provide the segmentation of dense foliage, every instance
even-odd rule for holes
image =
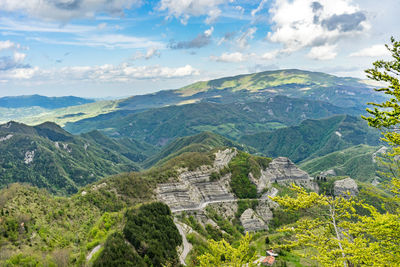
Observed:
[[[268,165],[271,160],[267,158],[251,156],[251,155],[244,152],[238,151],[238,154],[231,161],[228,165],[232,175],[231,178],[230,185],[233,191],[237,197],[242,198],[257,198],[257,188],[255,184],[251,182],[249,176],[250,172],[257,180],[261,174],[261,169],[265,169]]]
[[[124,236],[120,233],[112,233],[107,239],[106,243],[104,244],[104,248],[96,260],[93,264],[93,267],[123,266],[132,266],[143,267],[148,266],[131,245],[125,241]]]
[[[126,224],[123,231],[126,238],[134,247],[141,257],[143,257],[148,264],[152,264],[154,266],[162,266],[168,263],[175,264],[178,262],[178,257],[176,249],[182,242],[182,238],[179,233],[173,221],[169,207],[162,203],[157,202],[143,205],[138,209],[131,209],[126,212]]]

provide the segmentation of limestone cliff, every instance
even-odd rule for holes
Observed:
[[[345,178],[347,179],[339,180],[334,182],[334,195],[337,196],[342,196],[346,197],[351,196],[356,196],[358,193],[358,186],[354,179],[349,178]]]
[[[228,165],[231,160],[235,157],[237,153],[236,149],[226,149],[215,152],[215,159],[212,166],[202,166],[193,171],[189,171],[186,169],[180,169],[177,181],[169,183],[159,184],[156,189],[157,193],[157,198],[168,205],[174,213],[180,212],[184,211],[194,213],[199,222],[212,224],[206,214],[205,209],[207,205],[216,210],[220,215],[229,220],[233,219],[237,210],[237,199],[232,192],[230,187],[231,173],[226,174],[215,181],[210,180],[211,174],[219,171]],[[273,183],[286,184],[295,183],[311,189],[316,190],[316,186],[311,177],[305,172],[301,170],[287,158],[281,157],[273,160],[266,169],[262,170],[259,178],[255,178],[250,172],[249,176],[250,180],[257,186],[257,191],[260,193],[269,189],[264,195],[259,197],[259,203],[255,209],[247,209],[240,217],[240,221],[246,231],[254,231],[268,229],[268,223],[272,220],[273,214],[272,210],[278,205],[267,197],[277,195],[277,190],[271,186]]]

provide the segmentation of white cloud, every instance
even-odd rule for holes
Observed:
[[[15,51],[14,54],[14,61],[17,63],[21,63],[25,60],[26,56],[26,54]]]
[[[377,44],[379,45],[374,45],[370,47],[362,49],[362,50],[350,54],[351,57],[378,57],[389,56],[390,54],[390,53],[386,47],[384,46],[386,45],[381,45]]]
[[[270,10],[271,18],[273,25],[273,31],[269,33],[267,37],[270,41],[280,43],[284,46],[283,52],[291,53],[306,47],[320,46],[336,44],[338,40],[347,37],[353,37],[358,34],[365,33],[370,27],[366,16],[352,0],[338,0],[334,1],[328,0],[277,0]],[[312,54],[316,53],[315,50]]]
[[[106,29],[107,27],[107,23],[101,23],[97,25],[97,28],[100,30]]]
[[[190,65],[175,68],[158,66],[132,66],[126,63],[118,65],[113,65],[109,64],[98,66],[79,66],[65,67],[57,69],[41,69],[37,67],[33,68],[22,68],[12,69],[5,71],[0,71],[0,80],[17,80],[28,79],[34,81],[48,82],[77,81],[102,82],[127,82],[144,79],[169,79],[180,78],[198,75],[201,73]]]
[[[251,12],[251,14],[253,17],[264,8],[265,5],[268,0],[262,0],[256,9],[253,9]]]
[[[275,50],[273,51],[267,52],[262,55],[261,54],[261,59],[266,60],[271,60],[276,58],[280,51],[279,50]]]
[[[5,41],[0,41],[0,51],[10,49],[18,48],[21,46],[18,44],[14,44],[16,43],[9,41],[11,40],[7,40]]]
[[[73,25],[69,24],[61,26],[59,23],[44,22],[40,22],[32,19],[12,20],[8,18],[0,18],[0,30],[3,30],[15,32],[23,32],[54,33],[65,33],[80,34],[84,34],[88,32],[97,30],[97,26],[77,25]]]
[[[219,16],[221,12],[219,5],[228,1],[226,0],[161,0],[158,9],[161,11],[167,11],[169,15],[181,20],[181,23],[186,24],[188,20],[191,16],[198,16],[207,15],[205,22],[210,24],[214,22]]]
[[[257,30],[256,26],[248,29],[244,32],[236,39],[236,43],[239,47],[239,48],[243,49],[247,48],[248,44],[248,41],[254,38],[254,35]]]
[[[205,21],[206,24],[211,24],[215,22],[217,20],[221,13],[221,10],[219,9],[213,9],[209,11],[207,15],[208,15]]]
[[[336,50],[335,52],[336,46],[337,45],[322,45],[324,46],[319,46],[313,47],[307,55],[309,58],[317,60],[330,60],[335,58],[337,54]]]
[[[210,37],[212,34],[214,30],[214,27],[211,27],[211,28],[204,31],[204,35],[207,37]]]
[[[91,18],[95,17],[96,13],[107,13],[113,15],[122,15],[125,9],[129,9],[140,4],[141,0],[45,0],[47,1],[39,0],[26,0],[22,1],[16,0],[2,0],[0,3],[0,11],[11,12],[22,12],[28,16],[46,20],[63,21],[68,21],[74,18]]]
[[[235,52],[231,53],[224,53],[220,56],[211,56],[210,59],[214,61],[221,62],[232,63],[236,63],[245,61],[248,59],[249,55],[246,55],[240,52]]]
[[[133,60],[144,59],[148,60],[149,59],[154,58],[152,57],[158,56],[158,58],[161,54],[160,52],[157,48],[153,47],[150,47],[152,48],[147,49],[146,53],[138,52],[134,55]]]
[[[120,34],[105,34],[101,35],[93,34],[89,34],[85,35],[79,35],[75,37],[70,40],[61,40],[53,39],[42,37],[32,37],[28,39],[33,40],[40,42],[49,44],[62,45],[80,46],[97,47],[103,47],[111,49],[119,48],[128,49],[153,48],[151,47],[162,48],[166,46],[162,43],[145,38],[126,35]]]

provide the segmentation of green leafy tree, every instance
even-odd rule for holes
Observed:
[[[224,267],[222,266],[231,267],[239,267],[246,266],[251,267],[257,265],[253,263],[257,258],[255,252],[251,249],[249,245],[252,237],[247,233],[242,238],[238,247],[236,248],[232,246],[226,241],[223,239],[220,241],[209,240],[208,243],[209,252],[206,253],[198,257],[200,262],[200,266],[204,267],[213,266]]]
[[[400,139],[399,125],[400,121],[400,84],[399,80],[400,76],[400,42],[395,40],[392,36],[391,41],[391,45],[385,45],[392,56],[392,59],[388,61],[380,60],[373,63],[374,68],[366,69],[367,77],[373,80],[384,83],[387,86],[380,88],[374,90],[384,93],[389,99],[381,103],[367,103],[375,108],[372,109],[368,108],[367,112],[373,116],[369,117],[362,116],[367,120],[370,126],[383,130],[384,140],[394,147],[394,152],[399,153]]]
[[[356,199],[323,195],[312,192],[307,192],[302,188],[293,185],[293,190],[297,193],[296,197],[286,196],[273,199],[288,210],[306,210],[310,213],[298,221],[292,226],[282,228],[281,231],[286,232],[290,238],[283,246],[287,248],[300,247],[311,247],[314,252],[311,256],[325,266],[400,266],[400,221],[399,210],[392,213],[386,211],[380,212],[374,207]],[[394,199],[399,203],[400,183],[398,176],[400,170],[397,157],[400,153],[400,133],[399,129],[400,119],[400,84],[399,80],[400,72],[400,43],[392,37],[391,44],[386,46],[391,53],[393,59],[389,61],[378,60],[373,64],[374,68],[366,70],[368,77],[379,82],[385,82],[387,86],[376,90],[389,96],[388,100],[382,103],[368,103],[375,108],[366,110],[373,116],[363,118],[367,120],[370,126],[381,129],[385,140],[394,149],[388,155],[390,160],[392,172],[388,174],[392,181],[392,191],[395,195]],[[361,208],[364,212],[359,212]]]
[[[374,207],[352,198],[342,196],[338,197],[308,192],[303,188],[293,185],[293,189],[298,195],[294,197],[288,196],[272,198],[289,212],[301,210],[307,215],[298,220],[295,224],[283,227],[279,230],[285,233],[288,238],[282,248],[289,249],[300,247],[311,248],[302,256],[308,256],[318,261],[324,266],[362,266],[366,265],[385,266],[389,263],[393,266],[400,265],[400,249],[398,245],[400,241],[400,222],[398,214],[392,214],[388,212],[382,214]],[[366,215],[360,215],[359,209],[367,210]]]

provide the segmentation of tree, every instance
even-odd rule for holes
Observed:
[[[216,266],[220,267],[224,266],[228,267],[236,267],[249,266],[247,267],[257,266],[253,263],[256,259],[255,251],[252,251],[249,245],[251,237],[247,232],[240,241],[238,248],[231,246],[228,242],[223,239],[220,241],[209,240],[208,243],[209,251],[202,255],[198,257],[200,262],[200,266],[205,267],[212,266]]]
[[[287,233],[291,239],[282,247],[288,249],[300,246],[310,247],[319,252],[315,255],[304,255],[310,257],[327,266],[348,266],[349,258],[345,250],[344,243],[348,243],[348,230],[344,229],[344,224],[349,221],[355,216],[354,201],[350,198],[327,196],[313,192],[308,192],[303,188],[293,184],[291,189],[297,193],[296,197],[285,196],[272,199],[284,208],[285,206],[288,212],[293,211],[302,210],[308,214],[296,222],[295,227],[291,226],[284,227],[279,231]]]
[[[400,76],[400,42],[391,37],[391,46],[387,45],[386,46],[392,56],[392,60],[387,61],[379,60],[373,63],[374,67],[366,70],[367,76],[369,78],[376,81],[385,83],[388,86],[376,89],[375,91],[381,92],[391,98],[386,101],[381,103],[367,103],[375,107],[372,109],[368,108],[367,111],[373,117],[362,117],[367,120],[370,126],[383,130],[385,141],[394,148],[395,152],[400,152],[399,148],[400,144],[400,134],[399,130],[400,116],[400,84],[399,80]]]
[[[302,209],[307,215],[298,220],[295,224],[284,227],[279,230],[289,237],[285,244],[279,247],[287,249],[302,247],[313,248],[309,250],[304,250],[310,254],[302,255],[313,258],[325,266],[354,266],[363,265],[385,266],[389,263],[394,266],[400,264],[400,222],[398,214],[391,214],[387,212],[382,214],[374,207],[354,198],[329,196],[308,191],[301,187],[292,184],[292,189],[297,193],[297,197],[275,197],[274,200],[288,211],[294,211]],[[367,215],[360,215],[359,209],[367,210]]]
[[[400,266],[400,221],[399,210],[392,213],[388,211],[380,212],[374,207],[356,199],[322,195],[314,192],[310,193],[299,187],[293,185],[293,190],[297,192],[297,197],[276,197],[272,199],[288,210],[295,210],[304,209],[309,211],[309,215],[302,218],[291,227],[284,227],[281,231],[286,232],[291,239],[283,246],[289,248],[299,246],[311,247],[317,254],[311,256],[326,266]],[[372,116],[363,118],[368,121],[369,125],[382,130],[384,140],[392,147],[392,151],[388,155],[391,160],[390,165],[392,172],[387,174],[392,180],[392,192],[395,194],[394,198],[399,204],[400,182],[399,178],[400,168],[398,157],[400,153],[400,84],[399,80],[400,74],[400,43],[391,37],[391,45],[386,45],[392,56],[392,60],[388,61],[380,60],[373,63],[374,68],[366,70],[367,76],[373,80],[386,83],[387,87],[376,89],[376,91],[385,93],[390,99],[382,103],[367,103],[375,107],[367,110]]]

